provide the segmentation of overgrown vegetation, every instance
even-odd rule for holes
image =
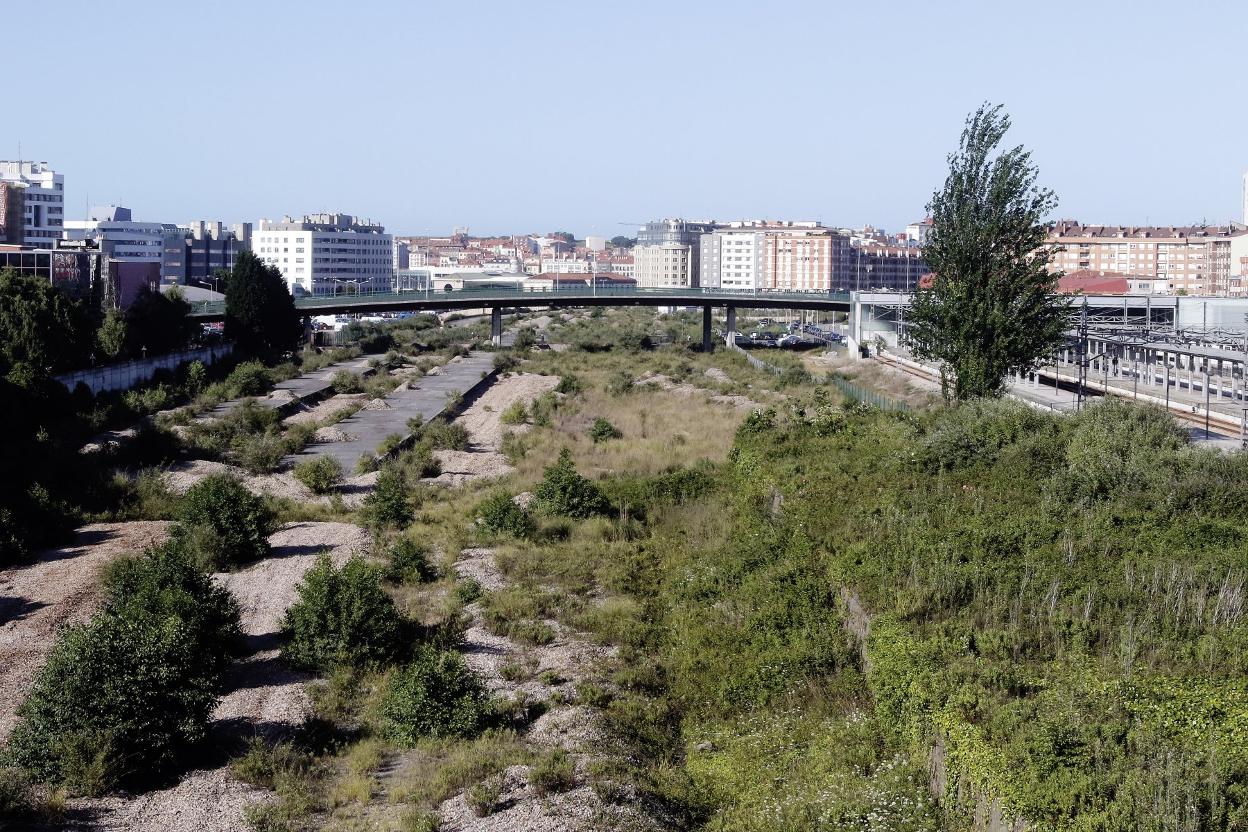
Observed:
[[[199,566],[210,571],[220,571],[268,556],[270,549],[267,537],[274,531],[274,515],[263,500],[253,494],[235,478],[224,474],[209,476],[191,488],[180,503],[179,524],[174,531],[176,537]]]

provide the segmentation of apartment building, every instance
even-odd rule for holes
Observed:
[[[764,265],[765,233],[762,229],[742,223],[730,223],[728,227],[701,236],[699,246],[700,286],[707,288],[721,288],[727,290],[753,291],[764,287]]]
[[[834,267],[837,261],[843,258],[842,251],[849,246],[844,237],[814,223],[794,223],[782,229],[770,230],[764,235],[764,288],[783,291],[814,292],[830,291]]]
[[[174,233],[166,236],[161,280],[166,283],[187,284],[220,290],[219,272],[231,270],[240,252],[251,249],[252,223],[239,223],[228,226],[218,221],[199,221],[177,225]]]
[[[1064,220],[1056,223],[1048,236],[1055,253],[1050,265],[1053,271],[1074,272],[1085,270],[1111,272],[1164,279],[1169,292],[1221,296],[1244,293],[1243,269],[1239,258],[1248,255],[1248,229],[1241,226],[1114,226],[1086,225],[1073,221]]]
[[[384,232],[384,227],[344,214],[315,214],[304,216],[297,221],[288,216],[279,222],[262,219],[254,238],[253,249],[263,261],[276,267],[286,280],[292,294],[330,295],[347,292],[356,293],[388,292],[392,288],[394,277],[393,238]]]
[[[867,291],[912,291],[929,269],[919,248],[910,246],[883,245],[870,242],[860,237],[835,252],[832,290],[838,292]]]
[[[664,219],[647,223],[639,228],[637,243],[633,248],[635,278],[639,287],[697,287],[700,281],[700,237],[715,230],[715,223],[707,221],[688,221],[681,219]]]
[[[64,217],[64,176],[54,172],[46,162],[0,161],[0,181],[19,187],[23,190],[22,207],[24,214],[22,243],[29,246],[53,247],[62,236]]]

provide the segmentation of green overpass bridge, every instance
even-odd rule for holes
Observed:
[[[741,308],[770,309],[797,309],[849,312],[851,307],[850,293],[813,293],[776,291],[748,292],[693,288],[646,288],[607,286],[587,286],[544,291],[493,287],[443,291],[305,296],[294,299],[296,308],[307,315],[370,314],[401,311],[434,312],[461,309],[491,309],[492,337],[497,342],[502,336],[502,309],[522,307],[651,306],[702,307],[703,312],[703,347],[709,350],[712,338],[711,320],[713,307],[725,308],[727,315],[727,338],[734,339],[736,332],[736,309]],[[221,321],[225,316],[224,302],[194,303],[190,317],[203,322]]]

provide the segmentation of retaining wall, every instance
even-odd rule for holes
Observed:
[[[85,385],[95,394],[105,391],[126,390],[149,380],[161,369],[173,369],[183,364],[198,361],[208,365],[231,355],[233,351],[233,343],[222,343],[196,349],[177,352],[151,358],[124,362],[58,375],[56,379],[72,392],[80,382]]]

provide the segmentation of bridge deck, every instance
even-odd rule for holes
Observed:
[[[600,287],[552,290],[471,289],[426,293],[414,292],[320,297],[306,296],[295,299],[296,309],[311,315],[405,311],[440,310],[526,306],[702,306],[760,308],[792,308],[849,311],[851,296],[847,293],[759,292],[737,292],[714,289],[660,289]],[[201,302],[193,305],[191,316],[202,321],[222,320],[224,316],[224,304],[220,302]]]

